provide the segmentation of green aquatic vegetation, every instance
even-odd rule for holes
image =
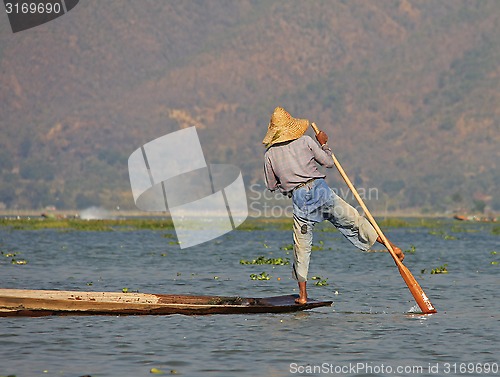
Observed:
[[[164,374],[166,373],[162,370],[158,368],[151,368],[150,371],[151,374]]]
[[[412,226],[408,221],[398,218],[386,218],[378,222],[378,223],[380,227],[403,228],[410,227]]]
[[[53,229],[64,231],[68,230],[85,231],[112,231],[118,228],[122,230],[127,229],[133,230],[144,229],[157,230],[174,229],[172,219],[157,218],[145,219],[141,218],[119,219],[95,220],[89,220],[70,218],[66,219],[50,218],[4,218],[0,220],[0,226],[9,227],[14,230],[30,230]]]
[[[314,245],[312,246],[311,251],[320,251],[324,249],[324,241],[320,240],[318,243],[318,245]]]
[[[442,264],[444,265],[435,268],[431,270],[431,274],[448,274],[447,266],[449,266],[446,264]]]
[[[443,230],[434,230],[436,229],[429,231],[429,234],[438,236],[444,239],[445,240],[457,240],[457,237],[454,236],[449,234]]]
[[[263,273],[256,275],[258,274],[250,274],[250,279],[253,280],[270,280],[271,276],[265,272],[261,272]]]
[[[1,250],[0,254],[7,258],[11,258],[11,259],[10,263],[16,265],[25,265],[29,262],[27,260],[23,259],[16,259],[15,257],[20,254],[11,252],[5,253],[2,251]]]
[[[29,262],[28,261],[23,259],[19,260],[17,260],[13,258],[11,261],[11,264],[20,265],[25,265]]]
[[[123,288],[122,289],[122,293],[139,293],[139,290],[137,289],[133,290],[129,289],[131,288],[125,287]]]
[[[291,230],[293,225],[293,219],[286,217],[281,218],[247,218],[242,224],[238,226],[237,230],[243,231],[266,230]]]
[[[500,226],[496,226],[494,227],[493,227],[491,232],[492,232],[493,235],[500,235]]]
[[[480,232],[480,230],[476,228],[464,227],[466,226],[460,225],[453,225],[450,230],[454,233],[476,233]]]
[[[445,224],[443,219],[429,218],[405,218],[389,217],[378,221],[379,226],[383,228],[423,228],[436,228],[441,227]]]
[[[247,265],[249,264],[256,265],[270,264],[273,265],[286,265],[290,264],[289,259],[287,258],[267,258],[263,256],[259,256],[257,259],[249,260],[240,259],[240,264]]]
[[[3,251],[1,252],[0,253],[3,255],[8,258],[13,257],[14,257],[18,254],[16,253],[4,253]]]
[[[247,218],[242,224],[238,226],[237,230],[242,231],[251,231],[262,230],[266,230],[266,225],[262,222],[258,221],[255,219],[251,219]]]
[[[404,253],[415,254],[416,252],[416,247],[414,245],[410,245],[410,249],[404,250]]]
[[[491,261],[491,265],[498,265],[499,263],[499,261]],[[498,254],[497,251],[493,251],[490,253],[492,256],[496,256]]]
[[[415,222],[415,226],[426,228],[435,228],[442,227],[446,225],[444,220],[443,219],[431,218],[420,218]]]
[[[315,280],[315,286],[327,286],[330,284],[327,282],[328,278],[323,279],[322,277],[318,276],[314,276],[310,279],[313,280]]]
[[[293,250],[294,246],[293,244],[288,244],[280,248],[283,250],[289,251],[287,250]]]

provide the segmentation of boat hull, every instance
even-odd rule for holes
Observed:
[[[38,316],[61,315],[168,315],[173,314],[196,315],[223,314],[272,313],[294,312],[332,305],[332,301],[320,301],[310,300],[304,305],[296,304],[294,300],[299,295],[291,295],[260,298],[250,298],[215,296],[176,295],[137,293],[92,292],[7,289],[0,289],[0,316]]]

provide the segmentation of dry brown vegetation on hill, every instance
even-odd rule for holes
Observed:
[[[146,142],[183,127],[197,126],[207,161],[232,163],[240,167],[248,184],[262,182],[262,140],[272,108],[283,104],[293,115],[309,118],[326,130],[338,157],[359,186],[379,188],[380,198],[369,205],[376,209],[424,208],[441,210],[472,206],[475,198],[499,210],[500,116],[500,4],[497,0],[441,1],[400,0],[366,1],[140,1],[83,1],[66,16],[36,28],[13,34],[3,19],[0,24],[0,202],[9,207],[30,208],[51,205],[69,208],[99,205],[133,209],[126,162],[131,152]],[[330,172],[330,182],[342,187],[340,179]]]

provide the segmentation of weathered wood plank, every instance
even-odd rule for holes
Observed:
[[[291,295],[262,298],[249,298],[218,296],[175,295],[138,293],[92,292],[40,290],[0,289],[0,316],[32,316],[55,315],[163,315],[176,314],[195,315],[218,314],[271,313],[291,312],[305,310],[323,306],[330,306],[333,301],[318,301],[310,300],[307,304],[300,305],[293,302],[297,295]]]

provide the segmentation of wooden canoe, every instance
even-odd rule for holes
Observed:
[[[294,301],[299,295],[291,295],[260,298],[250,298],[215,296],[174,295],[138,293],[91,292],[44,290],[0,289],[0,317],[11,316],[85,315],[168,315],[173,314],[196,315],[219,314],[270,313],[279,313],[300,311],[325,306],[331,306],[333,301],[319,301],[311,300],[305,304],[296,304]]]

